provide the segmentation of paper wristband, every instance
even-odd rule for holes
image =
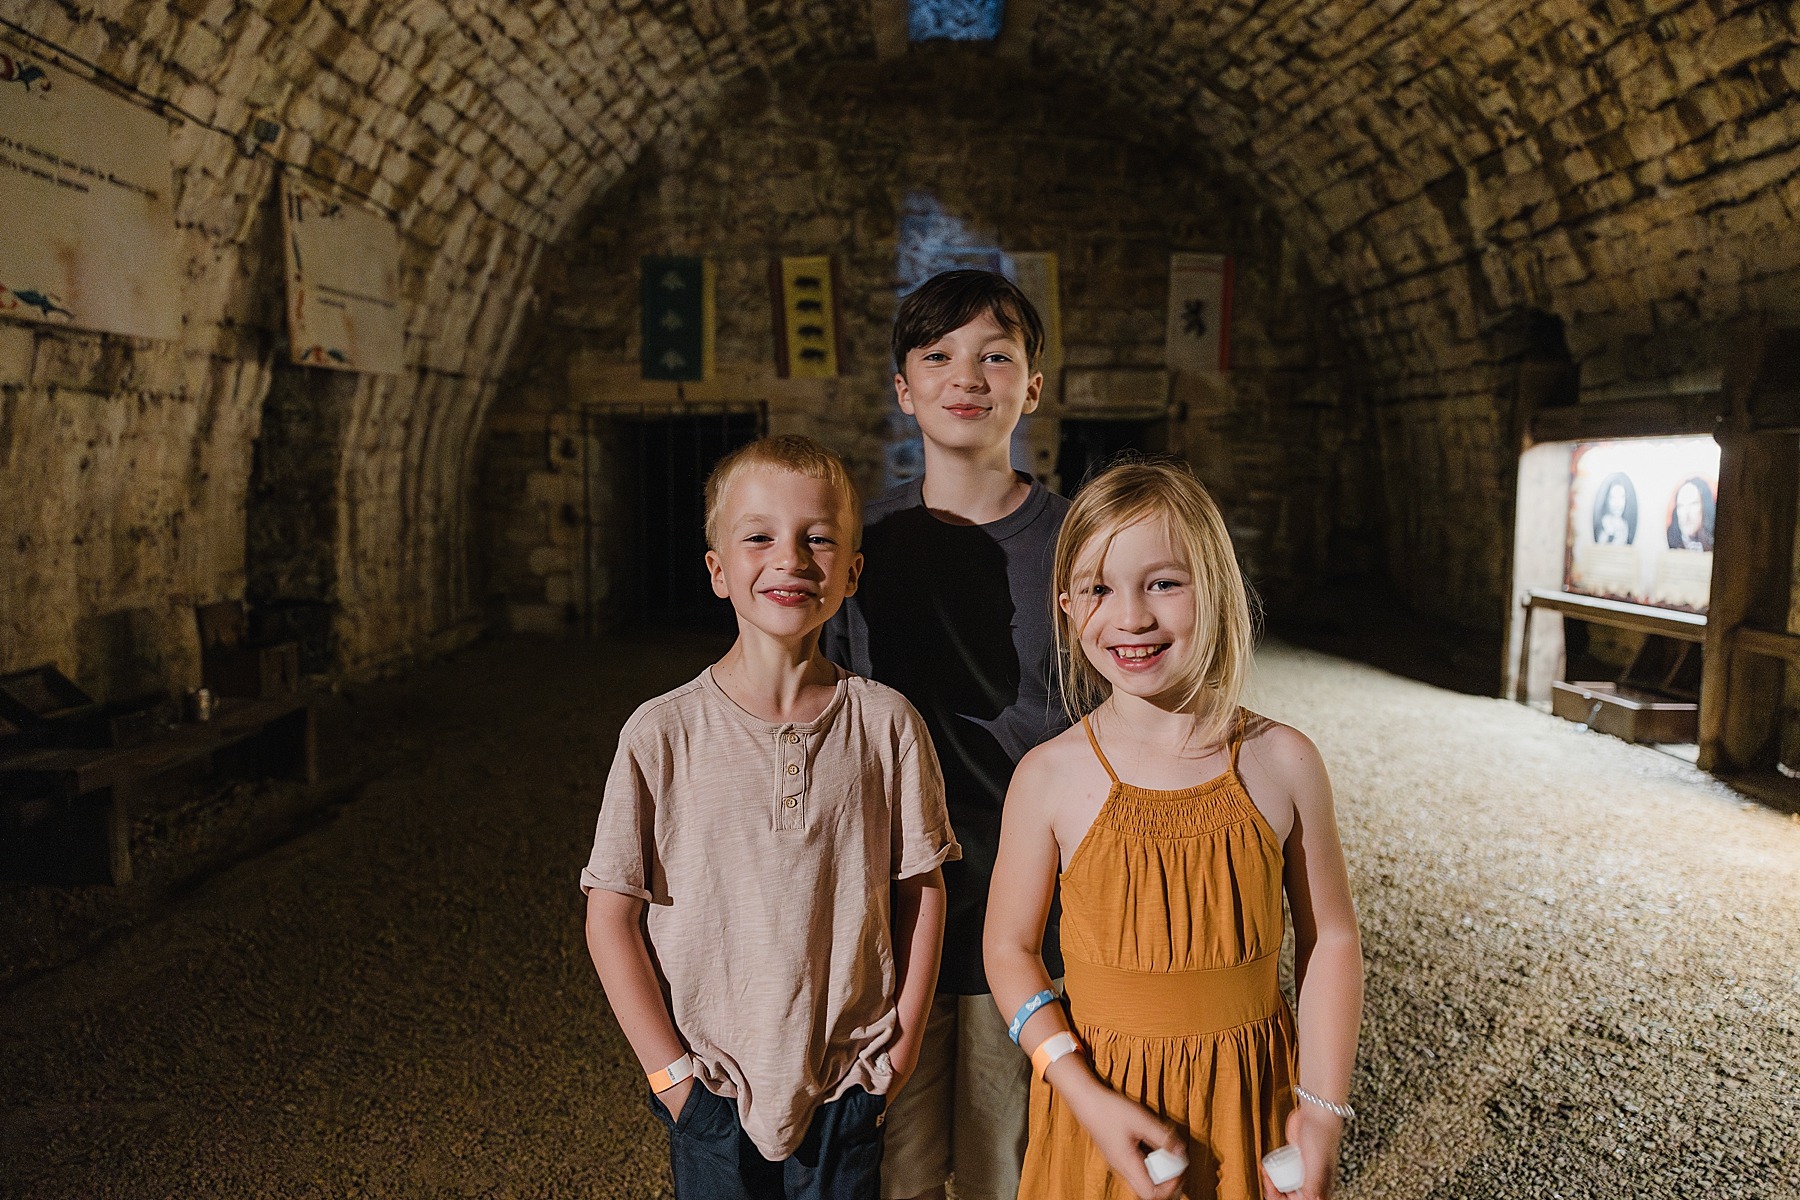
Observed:
[[[647,1078],[652,1092],[659,1094],[666,1091],[694,1075],[695,1071],[694,1061],[691,1055],[686,1054],[662,1069],[648,1074]]]
[[[1019,1044],[1023,1027],[1032,1015],[1048,1004],[1053,1003],[1057,997],[1052,990],[1046,989],[1032,996],[1021,1005],[1009,1024],[1008,1035],[1015,1045]]]
[[[1066,1055],[1082,1050],[1082,1044],[1069,1032],[1059,1032],[1045,1039],[1032,1053],[1031,1057],[1034,1073],[1038,1079],[1043,1080],[1049,1067]]]

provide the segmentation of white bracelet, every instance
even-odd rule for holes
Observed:
[[[691,1054],[683,1054],[681,1057],[659,1071],[648,1073],[649,1085],[653,1093],[660,1094],[693,1076],[695,1072],[695,1064]]]
[[[1304,1089],[1296,1083],[1291,1087],[1298,1100],[1308,1102],[1333,1114],[1347,1122],[1354,1118],[1355,1110],[1348,1103],[1340,1104],[1320,1097]]]
[[[1034,1072],[1039,1079],[1045,1079],[1048,1068],[1062,1058],[1081,1049],[1081,1044],[1070,1032],[1062,1031],[1047,1037],[1031,1055]]]

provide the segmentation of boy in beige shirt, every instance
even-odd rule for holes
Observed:
[[[697,679],[640,707],[622,730],[582,885],[588,896],[587,941],[614,1014],[650,1080],[654,1107],[670,1133],[677,1200],[873,1200],[879,1193],[882,1112],[913,1070],[936,981],[944,915],[941,863],[960,854],[946,812],[938,763],[921,718],[896,691],[838,669],[819,652],[820,629],[855,588],[860,568],[860,499],[840,459],[811,439],[781,436],[752,444],[722,461],[707,484],[707,562],[715,593],[733,604],[740,634],[730,651]]]

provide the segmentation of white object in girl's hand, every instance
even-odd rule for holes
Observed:
[[[1184,1173],[1188,1165],[1188,1159],[1180,1153],[1164,1149],[1155,1149],[1145,1155],[1145,1165],[1150,1179],[1153,1185],[1160,1185]]]
[[[1276,1190],[1285,1194],[1299,1190],[1304,1182],[1304,1164],[1299,1147],[1288,1144],[1271,1152],[1262,1159],[1264,1169]]]

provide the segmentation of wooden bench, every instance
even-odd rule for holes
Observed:
[[[134,821],[165,806],[162,795],[194,773],[213,777],[282,778],[316,783],[316,736],[311,708],[297,696],[274,699],[222,698],[211,721],[179,725],[145,744],[124,748],[32,748],[0,756],[0,878],[10,882],[123,884],[131,879],[130,832]]]

